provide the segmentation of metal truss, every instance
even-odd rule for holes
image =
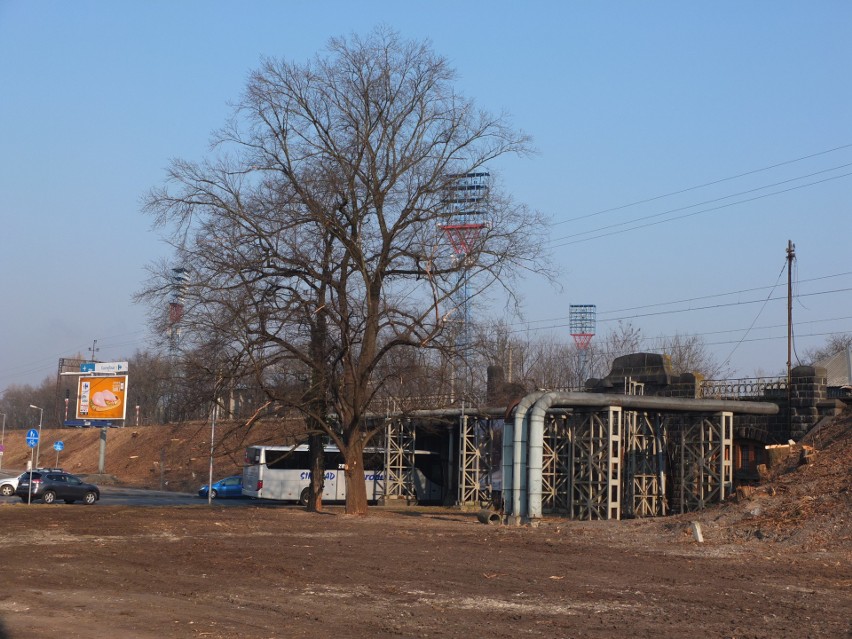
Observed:
[[[385,485],[384,492],[386,500],[404,499],[408,501],[416,501],[416,494],[414,480],[415,458],[415,430],[411,419],[387,419],[386,425],[385,440],[386,444],[385,453]]]
[[[569,498],[569,513],[573,519],[621,519],[621,470],[623,414],[620,407],[610,406],[605,411],[574,413],[569,420],[568,434],[572,451],[572,457]]]
[[[569,513],[569,480],[571,476],[571,454],[570,441],[568,435],[568,416],[564,415],[549,415],[545,422],[545,428],[543,444],[542,479],[542,509],[546,512]]]
[[[698,417],[693,421],[681,421],[672,434],[672,443],[671,447],[674,485],[672,499],[672,510],[678,514],[701,509],[710,504],[722,502],[732,489],[733,476],[732,465],[733,431],[733,413],[723,412],[710,417]]]
[[[712,415],[625,411],[617,406],[601,410],[549,414],[545,422],[542,469],[542,510],[551,513],[565,512],[573,519],[619,519],[629,517],[650,517],[692,511],[723,501],[732,489],[733,475],[733,413],[725,412]]]
[[[624,414],[625,437],[624,502],[623,517],[652,517],[665,515],[667,510],[666,491],[666,473],[665,456],[666,421],[663,415],[629,411]]]
[[[490,420],[463,414],[460,418],[460,440],[459,444],[460,458],[459,485],[459,506],[474,506],[478,507],[490,503],[492,498],[492,488],[490,479],[493,466],[492,460],[493,438],[493,425]]]

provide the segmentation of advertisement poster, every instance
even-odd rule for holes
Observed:
[[[126,413],[127,376],[84,376],[79,378],[78,394],[77,419],[100,420],[124,420]]]

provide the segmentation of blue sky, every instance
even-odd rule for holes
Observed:
[[[146,275],[145,265],[169,253],[139,207],[145,192],[162,182],[170,158],[201,159],[212,130],[223,124],[248,75],[265,55],[303,62],[322,49],[331,36],[364,33],[382,23],[413,39],[427,39],[458,69],[458,89],[487,110],[510,113],[513,123],[533,136],[537,152],[533,157],[502,160],[490,169],[518,199],[552,217],[551,247],[560,271],[560,291],[532,277],[524,283],[524,321],[513,320],[515,329],[533,336],[551,333],[568,339],[569,304],[596,304],[600,336],[620,319],[640,328],[650,350],[657,336],[696,334],[741,377],[782,372],[786,362],[786,275],[782,273],[788,239],[796,244],[794,321],[797,353],[822,344],[829,333],[852,332],[852,262],[849,249],[852,177],[852,3],[844,1],[792,2],[223,2],[219,1],[55,2],[0,0],[0,251],[2,310],[0,314],[0,388],[54,376],[58,358],[85,354],[96,338],[101,361],[120,360],[154,343],[146,327],[146,309],[131,302]]]

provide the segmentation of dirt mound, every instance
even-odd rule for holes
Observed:
[[[771,541],[807,550],[834,547],[852,548],[852,428],[852,411],[848,410],[843,415],[824,420],[799,442],[780,449],[784,453],[773,467],[767,469],[759,486],[743,486],[723,504],[704,511],[677,516],[680,523],[696,521],[700,523],[705,539],[727,543],[740,543],[752,540]]]
[[[98,478],[98,483],[144,488],[194,492],[200,484],[207,482],[210,458],[211,427],[209,423],[179,424],[117,428],[47,429],[42,430],[39,459],[41,466],[55,465],[78,475]],[[248,429],[238,423],[221,422],[216,425],[214,455],[214,474],[216,478],[241,473],[245,447],[252,444],[277,444],[293,442],[293,434],[300,427],[297,422],[270,421],[257,423]],[[3,465],[4,470],[23,470],[31,458],[31,449],[27,447],[23,431],[6,431]],[[65,445],[61,452],[56,452],[52,447],[59,440]],[[104,462],[103,474],[99,474],[102,445]]]

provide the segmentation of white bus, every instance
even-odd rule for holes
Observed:
[[[310,480],[309,449],[308,445],[288,446],[259,446],[247,447],[243,475],[243,494],[252,498],[291,501],[297,501],[304,505],[308,502]],[[425,451],[416,451],[416,467],[413,477],[417,500],[421,503],[440,502],[442,495],[441,469],[439,455]],[[323,501],[345,501],[346,491],[343,456],[337,446],[324,446],[325,469]],[[368,500],[375,501],[383,497],[385,489],[385,451],[379,448],[369,448],[364,451],[365,480]]]

